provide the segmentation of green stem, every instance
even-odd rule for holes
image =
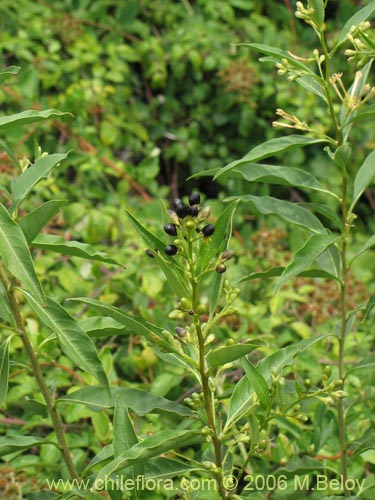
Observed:
[[[195,314],[195,323],[198,341],[199,357],[199,368],[206,415],[214,450],[216,468],[220,469],[220,473],[216,477],[220,497],[224,500],[228,499],[228,493],[223,484],[223,477],[222,447],[222,442],[217,431],[214,407],[212,401],[212,393],[210,388],[209,377],[206,370],[205,349],[205,340],[199,317]],[[195,313],[199,304],[198,284],[199,282],[195,274],[195,267],[193,261],[193,251],[191,239],[188,237],[188,259],[191,277],[192,297],[192,308]]]
[[[12,311],[16,326],[31,363],[32,370],[38,385],[45,401],[57,439],[58,446],[68,470],[69,474],[72,479],[80,478],[74,464],[65,438],[65,434],[61,418],[57,410],[54,400],[50,394],[39,365],[37,356],[26,332],[20,310],[14,291],[2,265],[0,263],[0,278],[6,290],[9,305]]]

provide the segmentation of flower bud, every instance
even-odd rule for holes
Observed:
[[[222,261],[226,261],[232,258],[234,254],[235,253],[231,250],[226,250],[221,254],[220,258]]]

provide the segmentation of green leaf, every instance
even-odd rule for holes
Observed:
[[[118,308],[104,303],[95,299],[83,297],[71,299],[69,300],[77,300],[93,306],[99,311],[112,318],[128,328],[131,332],[139,335],[143,335],[149,342],[165,349],[169,352],[173,352],[178,356],[182,356],[187,360],[191,360],[186,356],[184,356],[182,350],[180,351],[172,341],[171,335],[160,328],[146,321],[141,318],[125,312]]]
[[[163,241],[158,238],[141,224],[131,213],[127,211],[127,214],[133,226],[150,249],[159,251],[155,253],[155,259],[165,275],[168,283],[177,295],[181,297],[188,295],[189,291],[185,283],[181,278],[173,263],[174,257],[170,257],[171,261],[167,263],[161,255],[165,255],[164,249],[166,245]]]
[[[349,34],[350,30],[353,26],[356,26],[362,22],[367,20],[372,14],[375,10],[375,0],[372,0],[368,5],[364,7],[351,17],[345,24],[340,33],[338,41],[337,46],[341,44],[345,41],[348,34]]]
[[[242,357],[261,346],[267,345],[263,341],[259,340],[254,340],[241,344],[237,344],[219,347],[210,351],[206,357],[207,362],[210,367],[210,372],[215,367],[224,365]]]
[[[323,215],[328,221],[336,226],[342,232],[342,221],[335,211],[328,206],[322,203],[304,203],[304,202],[300,204],[302,206],[310,211]]]
[[[372,235],[367,241],[364,245],[361,246],[361,247],[354,255],[350,260],[349,263],[349,267],[350,267],[354,260],[362,254],[366,252],[367,250],[375,245],[375,235]]]
[[[309,5],[314,9],[313,18],[319,28],[320,29],[324,28],[323,27],[325,15],[325,9],[323,0],[309,0]]]
[[[267,55],[273,57],[275,62],[279,62],[283,59],[287,60],[294,68],[311,73],[312,73],[309,67],[302,63],[302,62],[291,55],[291,53],[277,48],[262,44],[251,43],[249,44],[240,44],[246,46],[247,46],[259,52]]]
[[[51,200],[44,203],[39,207],[30,213],[25,216],[20,220],[19,224],[22,230],[25,235],[27,242],[30,243],[40,232],[45,226],[59,211],[61,207],[65,205],[68,202],[64,200]]]
[[[91,337],[109,337],[117,335],[128,334],[129,332],[127,328],[122,324],[115,320],[108,317],[95,316],[79,319],[78,322],[79,326]]]
[[[108,392],[105,388],[98,386],[91,386],[80,389],[58,399],[57,403],[69,402],[86,405],[92,409],[97,411],[114,407],[116,399],[119,397],[123,400],[125,405],[137,414],[141,416],[151,413],[172,413],[184,417],[193,417],[194,414],[188,407],[162,397],[154,395],[146,391],[139,389],[123,387],[110,387]]]
[[[98,251],[91,245],[75,241],[66,241],[63,237],[46,234],[40,234],[32,241],[31,246],[36,248],[40,248],[61,254],[65,256],[68,255],[116,265],[121,265],[116,261],[107,253]]]
[[[97,480],[103,480],[107,477],[109,477],[117,471],[133,465],[140,462],[144,462],[151,458],[167,452],[171,450],[180,449],[183,447],[203,442],[205,438],[200,431],[172,430],[167,430],[158,432],[151,436],[146,438],[141,442],[135,445],[106,465],[100,470],[97,476]]]
[[[307,210],[298,204],[266,196],[261,197],[250,195],[245,195],[238,198],[242,201],[252,203],[260,213],[267,215],[272,214],[279,217],[289,223],[294,224],[309,230],[315,233],[323,234],[327,231],[317,217]]]
[[[239,282],[240,283],[244,281],[248,281],[256,279],[272,278],[277,277],[281,275],[285,268],[286,267],[279,266],[275,266],[277,267],[270,268],[269,270],[262,272],[254,272],[240,279]]]
[[[361,196],[364,191],[369,185],[373,181],[375,174],[375,151],[372,151],[367,157],[362,165],[359,169],[354,180],[354,186],[353,199],[350,207],[349,212],[352,212],[357,202]]]
[[[235,168],[230,172],[233,174],[239,174],[241,177],[250,182],[258,181],[268,183],[295,187],[322,192],[331,196],[338,200],[339,198],[333,193],[325,189],[315,177],[310,173],[298,168],[275,165],[271,165],[255,163],[245,163],[240,166]]]
[[[3,406],[6,400],[8,389],[9,365],[9,348],[11,337],[8,337],[0,346],[0,407]]]
[[[44,293],[41,285],[36,275],[31,255],[27,243],[26,239],[19,225],[13,220],[4,206],[0,202],[0,254],[7,270],[21,282],[39,302],[44,303],[45,299]]]
[[[16,452],[32,448],[34,447],[49,442],[45,439],[40,437],[27,436],[23,436],[19,434],[14,435],[0,436],[0,457]]]
[[[266,409],[269,408],[270,404],[269,390],[268,385],[266,381],[259,371],[253,365],[250,361],[245,358],[243,358],[241,362],[246,374],[249,384],[252,389],[256,394],[262,407]]]
[[[370,313],[375,306],[375,293],[373,293],[370,297],[367,304],[364,312],[364,316],[362,320],[363,321],[367,320],[368,317]]]
[[[0,72],[0,84],[2,84],[9,76],[10,75],[14,75],[18,73],[20,69],[20,67],[16,66],[11,66],[7,67]]]
[[[119,396],[117,396],[115,404],[113,427],[113,442],[114,458],[117,458],[139,442],[129,415],[128,408],[125,401]],[[138,463],[131,467],[130,468],[130,476],[135,481],[137,477],[144,475],[144,467],[142,463]],[[135,489],[135,500],[139,499],[139,492]]]
[[[12,194],[14,199],[9,212],[14,213],[18,206],[36,184],[43,178],[45,178],[49,171],[68,156],[67,154],[53,154],[45,157],[41,157],[18,177],[12,181]]]
[[[31,308],[41,322],[43,323],[56,334],[62,348],[66,355],[76,363],[78,367],[94,376],[99,383],[108,387],[108,381],[102,365],[100,361],[94,344],[90,338],[79,326],[75,319],[69,315],[67,311],[58,303],[47,297],[47,302],[45,306],[41,306],[30,294],[24,291],[24,294]]]
[[[259,372],[268,384],[271,379],[271,372],[274,367],[278,371],[293,363],[294,357],[307,349],[315,343],[329,336],[330,335],[323,335],[309,339],[305,339],[293,345],[285,347],[270,355],[263,359],[259,364],[257,368]],[[229,404],[228,418],[223,433],[224,433],[236,422],[248,413],[253,401],[253,397],[255,392],[246,374],[235,386]]]
[[[240,166],[245,163],[253,163],[265,158],[274,156],[289,150],[314,144],[325,142],[328,142],[323,139],[314,139],[299,135],[290,135],[279,138],[275,138],[265,142],[257,146],[248,152],[242,159],[234,161],[219,170],[214,179],[218,178],[219,176],[228,171]]]
[[[285,282],[304,271],[311,266],[320,255],[338,240],[341,237],[337,235],[326,235],[316,234],[311,236],[305,243],[294,255],[292,262],[284,270],[276,286],[276,291],[278,291]]]
[[[364,452],[370,449],[375,449],[375,432],[372,430],[368,430],[361,437],[350,443],[349,450],[353,452],[354,453],[354,457],[359,455]]]
[[[346,371],[346,376],[351,373],[357,370],[362,369],[370,369],[372,370],[375,366],[375,353],[371,353],[355,365],[350,368]]]
[[[328,470],[334,473],[338,473],[333,467],[329,467],[325,461],[318,460],[308,456],[301,457],[302,458],[290,461],[287,465],[276,470],[274,474],[280,475],[284,475],[288,477],[293,477],[304,474],[308,474],[315,470]]]
[[[321,98],[327,103],[326,96],[324,91],[324,87],[319,83],[320,79],[320,78],[312,76],[305,75],[296,79],[296,82],[301,86],[311,93],[315,94]]]
[[[2,133],[10,127],[15,126],[19,127],[20,126],[41,121],[53,117],[59,117],[68,115],[72,116],[70,113],[62,112],[55,109],[49,109],[44,111],[40,111],[30,110],[15,114],[7,116],[0,117],[0,132]]]
[[[7,321],[12,324],[14,323],[13,315],[9,306],[7,293],[1,281],[0,282],[0,318],[1,318]]]

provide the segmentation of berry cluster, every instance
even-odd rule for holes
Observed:
[[[215,226],[212,224],[207,224],[201,227],[202,222],[206,221],[211,212],[209,207],[201,208],[200,203],[201,199],[199,193],[193,191],[188,199],[188,204],[185,204],[180,198],[176,198],[173,202],[173,210],[169,211],[172,222],[164,225],[164,230],[167,235],[178,238],[173,243],[165,246],[164,251],[169,257],[178,254],[181,240],[179,238],[186,238],[186,233],[194,230],[204,238],[208,238],[214,234],[215,230]],[[146,253],[149,257],[154,258],[154,252],[148,248],[146,249]]]

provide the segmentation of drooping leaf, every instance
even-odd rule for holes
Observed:
[[[372,235],[366,242],[366,243],[362,245],[360,249],[356,252],[352,258],[350,259],[349,266],[350,267],[354,260],[364,253],[369,249],[374,246],[375,246],[375,235]]]
[[[370,297],[367,303],[364,313],[363,321],[367,320],[368,317],[370,313],[375,306],[375,293],[373,293]]]
[[[232,170],[230,175],[238,175],[250,182],[258,181],[273,184],[289,186],[322,192],[331,196],[338,200],[337,195],[325,189],[317,179],[313,175],[306,171],[299,168],[276,165],[272,165],[248,162],[250,163],[244,163]]]
[[[292,363],[294,357],[307,349],[315,343],[329,336],[330,335],[323,335],[309,339],[305,339],[293,345],[285,347],[263,359],[256,368],[268,384],[270,382],[272,369],[280,370]],[[236,422],[249,412],[255,392],[248,379],[247,374],[238,381],[233,391],[229,404],[228,418],[223,433],[227,430]]]
[[[266,409],[270,406],[270,402],[268,385],[266,381],[262,375],[257,369],[250,361],[243,357],[241,364],[244,369],[249,383],[251,388],[256,394],[262,407]]]
[[[211,369],[218,366],[222,366],[227,363],[229,363],[242,357],[259,347],[266,345],[263,341],[259,340],[254,340],[241,344],[237,344],[219,347],[212,350],[207,354],[206,358],[207,362]]]
[[[94,376],[99,383],[108,387],[108,380],[98,356],[95,345],[88,335],[80,328],[76,320],[59,304],[50,298],[47,298],[46,306],[41,306],[30,294],[24,291],[24,294],[30,306],[37,317],[43,323],[56,334],[62,349],[68,357],[74,361],[78,367]]]
[[[0,254],[3,260],[5,266],[9,272],[21,282],[40,303],[44,303],[45,299],[43,290],[35,271],[31,255],[27,243],[26,239],[19,225],[12,219],[4,206],[0,202]]]
[[[8,389],[9,365],[9,348],[11,337],[6,338],[0,346],[0,407],[3,406],[6,400]]]
[[[338,45],[344,42],[352,27],[357,26],[362,22],[367,20],[372,14],[375,10],[375,0],[372,0],[369,4],[364,7],[354,14],[345,24],[340,33],[338,40]]]
[[[180,449],[181,447],[199,443],[205,440],[200,431],[178,430],[166,430],[158,432],[135,445],[106,465],[100,470],[97,476],[97,480],[102,480],[119,470],[133,465],[140,462],[144,462],[151,458],[167,452],[171,450]]]
[[[268,214],[272,214],[281,218],[287,222],[294,224],[309,230],[315,233],[324,234],[326,230],[318,218],[310,212],[296,203],[294,203],[267,196],[260,197],[251,195],[244,195],[238,198],[243,201],[253,204],[260,213],[268,215]]]
[[[248,152],[242,159],[234,161],[219,170],[215,176],[214,180],[226,172],[240,166],[245,163],[254,163],[259,161],[264,158],[271,157],[289,150],[323,142],[328,142],[323,139],[314,139],[299,135],[290,135],[279,138],[275,138],[265,142],[257,146]]]
[[[12,190],[13,202],[10,208],[10,212],[13,213],[22,201],[37,183],[43,178],[45,178],[50,170],[67,157],[67,154],[53,154],[40,158],[20,175],[12,181]]]
[[[48,442],[49,441],[41,437],[27,436],[23,436],[19,434],[12,435],[0,436],[0,457],[16,452],[32,448]]]
[[[192,417],[194,414],[188,407],[167,399],[150,393],[140,389],[121,387],[110,387],[108,392],[105,388],[99,386],[90,386],[75,391],[58,399],[56,403],[72,402],[78,404],[84,404],[97,411],[107,408],[113,408],[117,397],[122,399],[125,405],[138,415],[143,416],[149,413],[172,413],[184,417]]]
[[[299,250],[295,253],[291,263],[284,270],[276,286],[276,292],[287,281],[309,268],[315,261],[325,250],[336,242],[341,237],[337,235],[328,235],[316,234],[311,236]]]
[[[51,200],[44,203],[39,207],[25,216],[20,220],[19,224],[22,230],[25,235],[27,242],[30,243],[40,232],[45,226],[59,211],[61,207],[68,203],[64,200]]]
[[[35,248],[40,248],[66,255],[73,256],[116,265],[121,265],[108,254],[104,252],[97,251],[93,246],[76,241],[68,241],[59,236],[46,234],[40,234],[31,242],[31,246]]]
[[[0,128],[1,134],[10,127],[17,126],[17,127],[28,124],[33,123],[39,122],[52,117],[59,117],[68,115],[72,116],[70,113],[62,112],[55,109],[47,109],[49,110],[40,111],[30,110],[15,114],[7,116],[0,117]]]
[[[311,93],[315,94],[321,98],[326,102],[327,102],[326,97],[323,86],[322,86],[320,82],[320,78],[307,75],[303,75],[303,76],[297,78],[296,81],[297,83]]]
[[[140,223],[131,213],[127,211],[127,214],[133,226],[146,244],[152,250],[158,250],[154,252],[155,259],[165,275],[168,283],[174,291],[180,298],[189,294],[185,281],[181,279],[172,260],[170,263],[165,261],[165,259],[160,255],[165,255],[164,249],[166,245],[163,241],[158,238]],[[169,259],[174,259],[176,257],[169,257]]]
[[[359,169],[354,180],[354,189],[352,202],[349,210],[351,213],[362,194],[369,185],[373,180],[375,175],[375,151],[372,151],[367,157],[362,165]]]
[[[252,273],[247,276],[243,277],[239,282],[239,283],[256,279],[264,279],[277,277],[281,276],[286,267],[277,266],[266,271],[262,272],[256,272]],[[297,276],[305,277],[326,278],[330,278],[337,279],[336,276],[322,269],[310,269],[297,274]]]

